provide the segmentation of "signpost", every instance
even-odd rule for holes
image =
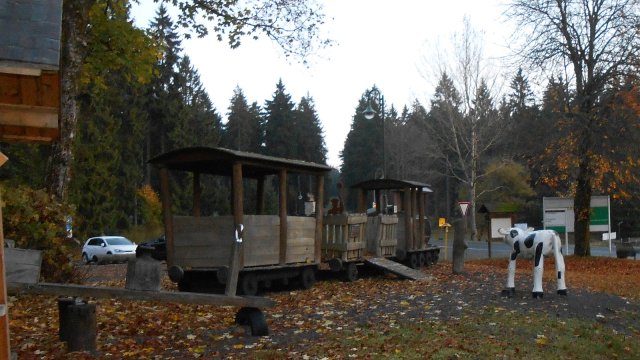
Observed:
[[[574,200],[571,198],[547,197],[543,197],[543,211],[544,219],[543,224],[545,229],[552,229],[558,232],[564,232],[566,245],[568,250],[568,237],[567,233],[574,232],[574,220],[575,216],[574,209]],[[591,210],[589,232],[605,232],[608,234],[607,238],[609,242],[609,255],[611,255],[612,249],[611,239],[610,202],[610,198],[607,194],[606,196],[592,196],[590,206]]]
[[[446,219],[444,217],[440,217],[439,219],[438,226],[442,229],[444,229],[444,260],[447,260],[448,246],[448,231],[451,226],[450,224],[446,223]]]

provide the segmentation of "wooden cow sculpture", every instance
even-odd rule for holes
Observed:
[[[512,252],[510,258],[508,269],[508,277],[506,287],[501,293],[505,296],[512,297],[515,292],[515,286],[514,282],[516,266],[516,259],[520,253],[524,259],[534,259],[533,278],[533,287],[532,294],[533,298],[543,298],[543,293],[542,281],[543,273],[544,261],[543,257],[547,257],[553,252],[555,258],[557,277],[557,293],[560,295],[567,295],[567,291],[565,283],[565,265],[563,256],[561,252],[561,242],[560,238],[556,232],[552,230],[542,230],[534,231],[517,228],[503,229],[502,228],[497,231],[505,237],[505,242],[511,246]]]

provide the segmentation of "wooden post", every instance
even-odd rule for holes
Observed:
[[[5,263],[4,246],[4,235],[2,217],[2,206],[0,206],[0,359],[11,359],[9,328],[7,294]],[[2,167],[8,159],[1,151],[0,154],[0,167]],[[2,202],[1,197],[0,199],[0,205]]]
[[[426,195],[424,191],[418,189],[418,204],[417,202],[419,219],[418,225],[419,233],[419,243],[421,248],[426,246],[425,232],[426,228],[425,219],[425,201]]]
[[[359,189],[358,190],[358,200],[357,198],[358,204],[358,212],[365,213],[366,213],[367,208],[366,199],[366,190],[361,188]],[[344,203],[343,206],[345,206]]]
[[[2,209],[0,205],[0,359],[11,359],[9,328],[8,314],[7,295],[5,269],[4,250],[4,239],[2,219]]]
[[[288,230],[287,217],[287,171],[284,169],[280,171],[279,178],[279,206],[280,228],[279,256],[279,262],[282,266],[286,263],[287,247],[287,235]]]
[[[171,209],[171,199],[169,187],[169,175],[166,167],[162,167],[159,169],[160,183],[161,197],[163,209],[163,216],[165,227],[165,235],[167,255],[167,268],[173,267],[174,253],[174,242],[173,219]]]
[[[315,263],[321,263],[322,248],[322,237],[324,214],[324,175],[316,175],[317,182],[316,199],[316,216],[315,239]]]
[[[229,271],[229,277],[226,284],[225,294],[229,296],[236,296],[238,277],[243,261],[243,245],[240,241],[242,236],[240,227],[243,223],[243,183],[242,164],[238,162],[233,164],[232,184],[233,194],[233,211],[235,227],[239,237],[238,239],[233,238],[232,256],[230,260]]]
[[[413,208],[411,202],[411,188],[404,188],[404,198],[403,200],[405,208],[405,242],[407,250],[414,250],[413,241],[413,222],[412,215],[413,217],[412,210]]]
[[[201,194],[202,192],[200,180],[200,173],[194,171],[193,176],[193,207],[192,212],[194,217],[200,217],[201,213]]]
[[[412,232],[413,246],[414,249],[421,249],[419,238],[418,230],[416,226],[416,215],[418,214],[417,207],[417,189],[411,187],[411,209],[412,225],[413,234]]]
[[[65,334],[68,352],[81,351],[87,351],[93,354],[96,353],[97,325],[96,318],[96,304],[78,303],[68,305],[65,309],[66,313],[65,318],[66,322],[60,326],[66,326],[66,329],[60,331]]]

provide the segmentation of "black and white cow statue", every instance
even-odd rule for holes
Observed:
[[[542,285],[544,258],[549,256],[553,253],[555,260],[557,276],[557,293],[560,295],[567,295],[567,291],[565,283],[565,265],[563,256],[561,252],[561,242],[560,238],[556,232],[552,230],[540,230],[534,231],[517,228],[503,229],[502,228],[497,231],[505,237],[505,243],[511,246],[512,251],[508,267],[508,275],[506,289],[501,292],[505,296],[512,297],[515,293],[515,286],[514,282],[516,266],[516,258],[520,255],[526,259],[534,259],[533,276],[533,287],[532,294],[533,298],[543,298],[543,289]]]

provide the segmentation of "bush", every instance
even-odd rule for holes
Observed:
[[[74,217],[75,213],[73,206],[60,203],[43,190],[34,190],[26,186],[12,187],[5,184],[0,187],[2,199],[2,215],[5,238],[14,239],[17,247],[28,249],[39,250],[43,251],[43,257],[41,271],[41,278],[48,282],[69,282],[74,281],[74,266],[73,255],[77,250],[79,243],[67,237],[66,228],[66,220],[68,216]]]

